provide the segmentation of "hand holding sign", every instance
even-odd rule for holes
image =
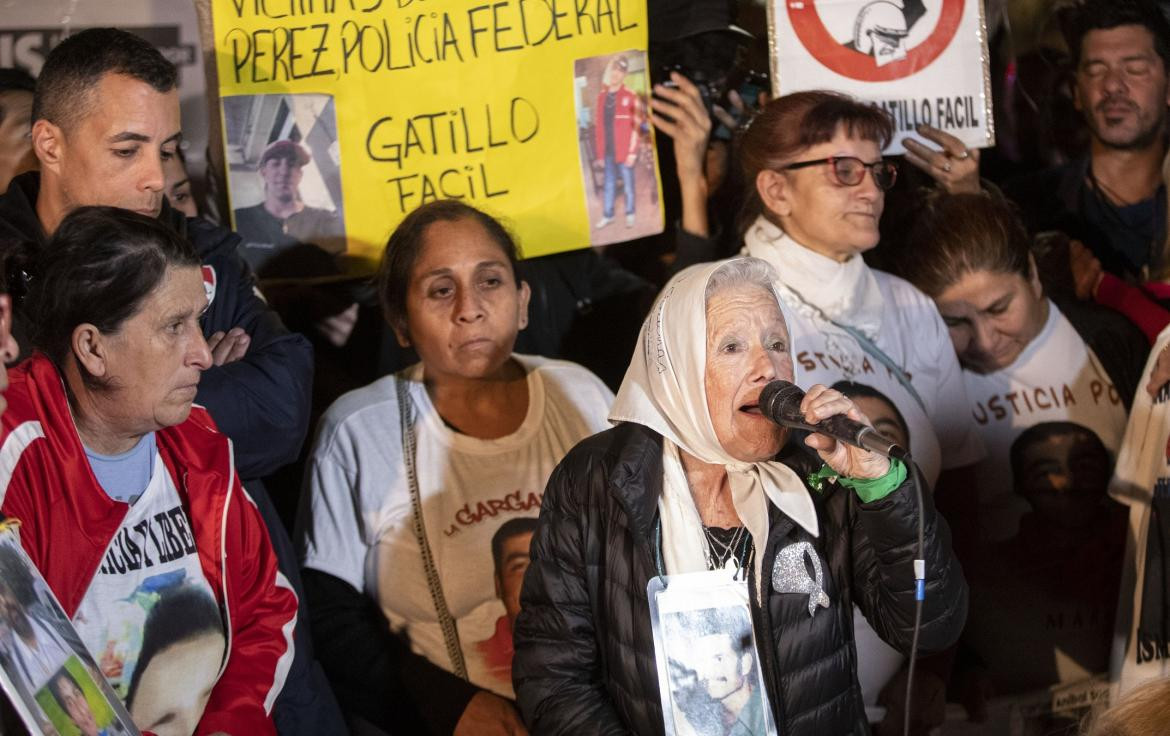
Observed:
[[[921,136],[938,145],[942,149],[937,151],[911,138],[906,138],[903,142],[906,149],[906,160],[929,175],[950,193],[976,193],[980,191],[979,167],[979,149],[968,149],[958,138],[932,126],[922,124],[917,127],[917,131]]]

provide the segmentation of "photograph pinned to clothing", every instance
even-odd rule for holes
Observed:
[[[317,250],[336,256],[347,252],[336,109],[331,94],[286,94],[282,95],[236,95],[222,98],[229,194],[234,229],[243,238],[239,253],[260,276],[297,272],[296,261],[311,258]]]
[[[16,522],[0,523],[0,686],[30,734],[70,736],[139,736],[139,732],[116,694],[104,677],[55,597],[20,545]]]
[[[764,686],[750,610],[749,592],[741,574],[731,569],[651,578],[647,588],[666,736],[773,736],[777,734]]]
[[[574,63],[574,91],[580,159],[590,231],[590,242],[593,246],[627,241],[663,232],[660,178],[649,111],[650,78],[645,51],[630,50],[618,53],[578,59]]]

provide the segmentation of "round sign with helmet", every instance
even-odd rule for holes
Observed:
[[[789,21],[797,37],[810,54],[827,68],[849,79],[866,82],[892,81],[911,76],[933,63],[953,41],[963,16],[965,0],[863,0],[852,3],[827,3],[814,0],[789,0],[785,4]],[[830,23],[825,16],[831,12],[833,17]]]

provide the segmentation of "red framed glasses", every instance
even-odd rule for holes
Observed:
[[[866,169],[870,171],[874,182],[880,190],[887,191],[894,186],[897,176],[897,167],[893,162],[882,159],[869,164],[854,156],[841,156],[794,163],[781,167],[782,171],[793,170],[821,165],[829,165],[835,180],[840,186],[857,186],[862,182]]]

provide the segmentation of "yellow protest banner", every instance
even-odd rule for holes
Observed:
[[[355,256],[367,265],[378,257],[392,229],[415,207],[438,198],[460,198],[505,220],[529,257],[661,232],[660,186],[647,111],[646,5],[639,0],[211,0],[233,224],[247,242],[247,258],[260,268],[294,242],[311,242],[331,253]]]

